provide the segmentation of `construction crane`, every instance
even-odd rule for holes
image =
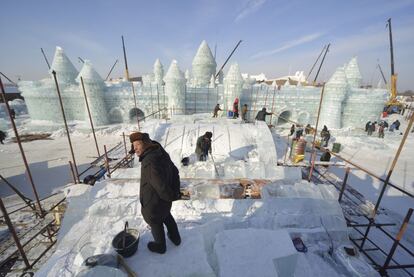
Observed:
[[[397,74],[395,74],[394,63],[393,45],[392,34],[391,18],[390,18],[386,21],[388,22],[386,26],[388,27],[389,31],[390,50],[391,68],[391,93],[390,98],[387,104],[390,106],[392,105],[396,106],[400,106],[402,104],[397,101]]]

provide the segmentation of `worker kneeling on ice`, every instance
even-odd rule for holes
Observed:
[[[150,251],[162,254],[166,252],[166,243],[163,223],[167,227],[169,239],[177,246],[181,243],[181,239],[176,222],[170,212],[173,201],[180,199],[180,181],[178,169],[176,168],[169,155],[158,142],[152,141],[147,133],[136,132],[130,135],[130,140],[133,145],[135,152],[139,157],[141,164],[140,195],[141,212],[145,221],[150,226],[154,241],[149,242],[147,246]]]
[[[212,153],[211,143],[212,141],[212,133],[207,131],[203,136],[201,136],[197,139],[196,148],[195,152],[199,161],[206,161],[207,159],[208,153]]]

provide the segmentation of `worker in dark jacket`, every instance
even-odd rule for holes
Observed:
[[[0,130],[0,143],[3,144],[4,144],[4,141],[6,137],[6,133]]]
[[[307,134],[307,135],[311,133],[312,129],[311,125],[309,124],[307,124],[305,128],[305,134]]]
[[[207,132],[202,136],[201,136],[197,139],[196,146],[196,150],[195,150],[197,157],[199,160],[200,161],[206,161],[209,152],[211,155],[212,150],[211,145],[212,134],[211,132]]]
[[[290,136],[292,136],[295,132],[295,124],[292,124],[290,131],[289,137]]]
[[[171,200],[171,184],[173,177],[173,163],[167,153],[158,142],[152,141],[147,133],[136,132],[130,135],[130,140],[134,147],[136,153],[139,157],[141,164],[140,194],[141,212],[146,223],[150,226],[154,241],[149,242],[147,246],[150,251],[162,254],[166,252],[166,245],[164,228],[164,224],[166,225],[168,232],[167,234],[170,240],[177,246],[181,243],[181,239],[176,222],[170,212],[172,204]]]
[[[265,121],[266,115],[270,115],[274,113],[270,112],[271,113],[267,112],[265,107],[263,107],[261,111],[258,112],[255,119],[258,121]]]
[[[371,124],[371,121],[368,121],[365,126],[365,132],[368,132]]]
[[[322,139],[322,142],[324,142],[322,146],[325,147],[327,147],[331,136],[329,131],[326,125],[325,124],[320,134]]]
[[[235,100],[233,104],[233,119],[238,118],[239,116],[239,108],[238,103],[239,105],[239,99],[237,98],[235,98]]]
[[[220,104],[217,104],[214,109],[213,116],[215,119],[218,115],[218,111],[219,111],[223,110],[220,108]]]

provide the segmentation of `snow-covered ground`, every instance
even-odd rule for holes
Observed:
[[[135,163],[134,168],[121,169],[111,178],[98,183],[93,187],[76,185],[66,187],[68,206],[60,233],[56,252],[38,272],[38,276],[72,276],[78,272],[84,259],[94,254],[113,253],[111,241],[115,234],[121,231],[126,220],[142,233],[137,254],[126,261],[140,276],[287,276],[287,270],[294,268],[294,276],[333,276],[350,275],[357,270],[362,277],[377,274],[363,260],[362,256],[355,258],[346,255],[341,245],[350,245],[347,228],[337,198],[337,192],[330,186],[316,185],[301,181],[301,169],[276,166],[276,160],[284,155],[286,129],[278,128],[271,133],[266,125],[242,124],[239,120],[212,119],[207,115],[175,117],[170,121],[149,120],[143,124],[143,130],[164,146],[180,169],[180,175],[198,196],[188,200],[174,202],[172,212],[178,223],[184,241],[178,248],[168,241],[166,255],[152,254],[145,246],[152,237],[140,213],[139,194],[139,163]],[[70,154],[65,133],[60,126],[52,128],[52,140],[34,141],[23,144],[39,192],[43,197],[71,181],[68,163]],[[341,154],[384,178],[402,135],[387,133],[384,140],[374,137],[367,138],[362,131],[337,130],[333,132],[334,140],[343,144]],[[217,178],[230,180],[236,178],[270,178],[273,182],[262,189],[262,199],[216,199],[217,187],[207,180]],[[26,179],[17,144],[9,142],[0,146],[0,173],[30,196],[30,186]],[[77,163],[84,168],[97,156],[92,137],[85,126],[73,124],[71,130]],[[412,171],[414,146],[413,135],[411,133],[391,179],[393,184],[413,190],[414,176]],[[213,158],[204,163],[194,161],[189,167],[181,167],[180,160],[184,157],[192,155],[197,137],[207,131],[213,131]],[[348,182],[362,192],[367,199],[376,200],[379,182],[353,168]],[[122,132],[128,133],[136,128],[132,125],[116,125],[98,130],[98,141],[101,148],[105,143],[109,149],[122,140]],[[408,207],[413,207],[413,200],[396,194],[394,190],[388,190],[382,203],[402,218]],[[289,238],[300,236],[310,250],[305,254],[296,252]],[[21,132],[37,129],[34,124],[23,118],[19,124]],[[0,195],[5,196],[12,193],[2,185]],[[336,175],[343,176],[339,169],[334,169]]]

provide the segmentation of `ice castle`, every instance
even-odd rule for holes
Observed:
[[[192,69],[182,72],[177,62],[173,60],[165,74],[164,68],[159,59],[155,60],[153,73],[144,75],[141,82],[132,82],[135,89],[138,111],[135,108],[131,82],[126,80],[104,81],[94,69],[91,63],[86,59],[79,73],[61,48],[57,46],[50,72],[55,69],[62,97],[67,120],[87,121],[87,113],[80,78],[83,78],[94,124],[99,126],[117,123],[135,122],[136,115],[143,117],[167,107],[168,114],[187,114],[211,112],[218,102],[224,110],[231,110],[235,97],[240,99],[240,105],[248,104],[249,109],[248,118],[253,119],[258,111],[264,107],[280,115],[280,117],[268,117],[269,124],[280,125],[288,119],[304,124],[315,124],[321,91],[321,87],[307,86],[301,84],[291,85],[287,82],[284,86],[262,84],[258,84],[251,77],[243,78],[238,63],[233,63],[224,77],[221,71],[215,79],[217,64],[207,43],[203,40],[192,62]],[[356,57],[342,67],[339,67],[326,84],[321,111],[321,123],[333,128],[364,126],[365,122],[378,120],[388,96],[387,90],[380,88],[361,88],[362,79]],[[45,120],[61,124],[62,118],[57,93],[52,74],[47,78],[37,81],[19,81],[19,88],[24,96],[31,120]]]

